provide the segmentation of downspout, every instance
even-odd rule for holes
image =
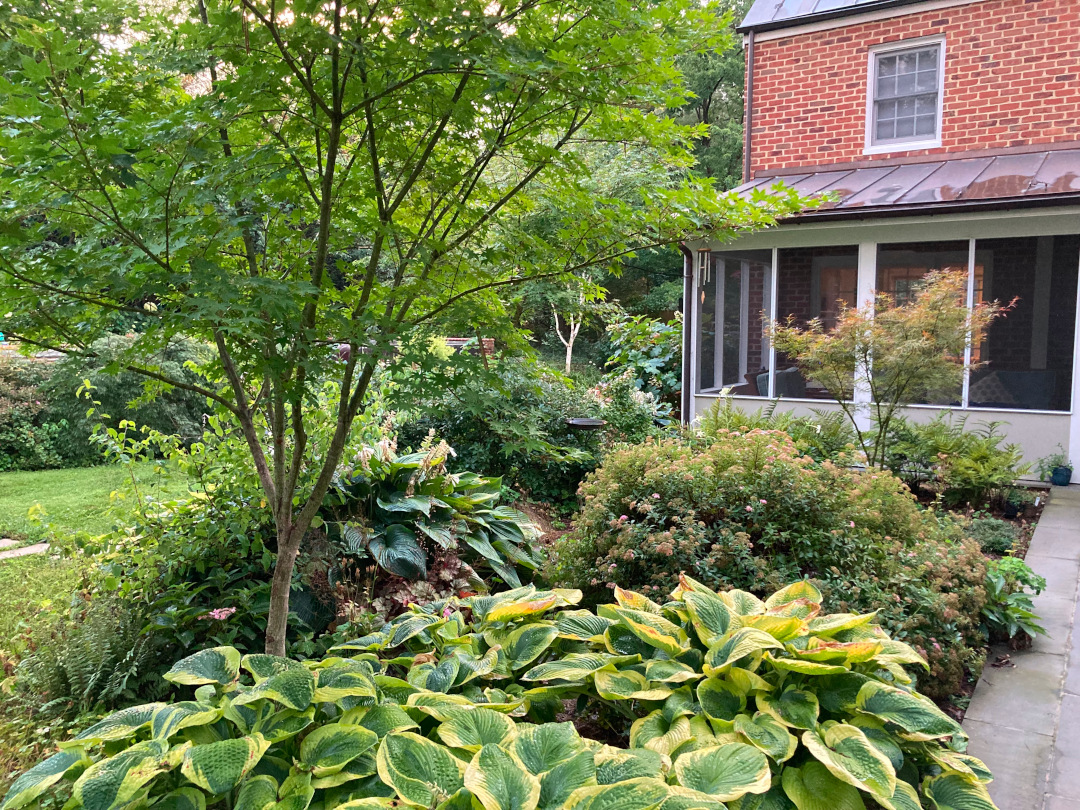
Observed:
[[[751,149],[753,118],[753,106],[755,33],[752,28],[747,35],[747,60],[744,119],[745,123],[744,149],[743,183],[751,181]]]
[[[679,247],[684,257],[683,288],[683,343],[682,360],[680,422],[685,425],[689,423],[692,393],[691,388],[691,373],[693,360],[692,356],[693,314],[696,310],[695,301],[693,297],[694,265],[693,254],[685,244],[680,243]]]

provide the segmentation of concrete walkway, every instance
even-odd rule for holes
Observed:
[[[1080,576],[1080,487],[1055,488],[1036,529],[1026,560],[1033,570],[1047,579],[1047,588],[1035,601],[1035,608],[1050,636],[1038,636],[1030,650],[1015,653],[1004,648],[994,648],[977,686],[963,724],[971,739],[969,753],[984,760],[996,776],[988,789],[1001,810],[1080,810],[1080,624],[1076,623]],[[1008,654],[1014,666],[991,667],[998,656]]]
[[[20,557],[43,553],[49,548],[49,543],[40,543],[36,544],[3,550],[0,550],[0,560]]]

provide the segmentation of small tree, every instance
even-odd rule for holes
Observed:
[[[882,466],[890,424],[900,408],[911,403],[953,398],[962,384],[967,344],[980,345],[992,320],[1008,309],[995,303],[975,303],[970,312],[966,306],[967,274],[959,271],[935,271],[928,274],[914,299],[898,306],[892,294],[876,293],[873,307],[851,308],[841,301],[835,327],[827,332],[818,318],[798,327],[792,319],[771,325],[771,335],[777,350],[793,358],[804,375],[820,383],[837,402],[853,425],[860,446],[872,466]],[[867,404],[851,401],[858,387],[867,393],[874,426],[867,430],[862,419]]]
[[[572,280],[588,267],[611,267],[635,251],[690,238],[729,238],[739,229],[769,225],[801,205],[796,194],[751,202],[719,194],[688,172],[694,130],[652,113],[686,102],[677,57],[730,44],[725,24],[695,0],[649,0],[639,3],[458,0],[414,0],[387,5],[374,0],[203,0],[169,3],[169,15],[128,18],[120,41],[88,26],[64,27],[51,20],[86,4],[61,0],[42,21],[0,16],[0,99],[5,137],[0,138],[0,295],[5,331],[27,344],[88,356],[120,317],[140,321],[134,339],[114,365],[143,375],[162,389],[179,388],[204,396],[244,437],[276,526],[277,546],[265,650],[284,654],[292,573],[300,546],[339,468],[352,425],[366,405],[377,368],[409,369],[410,349],[456,327],[506,321],[498,291],[533,279]],[[582,142],[644,145],[653,181],[638,185],[634,205],[595,196],[574,148]],[[215,357],[200,384],[172,375],[158,359],[182,335],[211,345]],[[315,432],[309,414],[326,384],[335,386],[332,430]],[[561,202],[542,233],[524,227],[541,196]]]

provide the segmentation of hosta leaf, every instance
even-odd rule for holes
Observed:
[[[650,681],[655,681],[667,683],[682,683],[687,681],[700,679],[703,675],[683,663],[667,659],[654,659],[645,663],[645,677]]]
[[[876,718],[865,715],[857,715],[848,719],[850,724],[860,729],[872,745],[892,764],[894,771],[898,772],[903,767],[905,759],[904,753],[898,744],[898,737],[886,730],[884,722]]]
[[[705,657],[704,672],[709,676],[722,674],[735,664],[748,656],[757,655],[768,649],[782,649],[781,643],[765,632],[754,628],[741,628],[730,632],[711,647]]]
[[[790,602],[767,609],[766,614],[770,616],[792,617],[796,617],[806,622],[808,622],[819,614],[821,610],[820,604],[807,599],[797,599]],[[778,794],[782,796],[782,792]]]
[[[876,612],[867,614],[833,614],[816,617],[809,622],[809,630],[811,634],[825,637],[834,635],[842,631],[849,630],[866,625],[873,621],[876,616]]]
[[[621,671],[605,670],[597,671],[594,675],[594,682],[597,692],[602,698],[612,700],[648,700],[653,701],[666,699],[672,693],[671,689],[659,685],[651,686],[646,678],[639,673],[631,670]]]
[[[908,783],[898,778],[893,795],[887,800],[881,800],[880,803],[886,810],[923,810],[923,806],[916,790]]]
[[[871,680],[868,676],[852,672],[823,677],[819,682],[820,686],[816,691],[820,699],[821,706],[830,712],[838,714],[853,714],[856,707],[857,696],[863,684]]]
[[[392,787],[403,800],[429,808],[463,788],[466,764],[452,755],[445,747],[410,732],[397,732],[386,735],[377,753],[378,774],[383,781]]]
[[[777,670],[820,676],[838,674],[842,674],[849,671],[845,666],[821,663],[820,662],[766,655],[766,660]]]
[[[565,810],[651,810],[659,806],[669,793],[667,786],[656,778],[639,778],[608,785],[587,786],[575,790],[570,796],[565,805]]]
[[[505,637],[503,644],[502,653],[511,669],[515,671],[523,668],[532,662],[546,650],[558,636],[558,630],[553,624],[531,623],[518,628]]]
[[[304,664],[288,658],[267,654],[248,654],[241,659],[241,666],[251,674],[257,683],[285,671],[304,669]]]
[[[315,777],[325,776],[341,770],[346,764],[377,744],[379,739],[376,733],[360,726],[337,723],[331,723],[315,729],[304,738],[300,748],[300,761],[309,768]]]
[[[774,638],[781,641],[786,641],[800,634],[805,628],[805,622],[797,617],[784,617],[772,615],[751,615],[738,617],[737,622],[741,627],[753,627],[767,633]]]
[[[822,600],[822,595],[819,589],[807,580],[802,580],[793,583],[773,594],[764,601],[767,609],[775,608],[795,601],[804,599],[814,603],[820,604]]]
[[[635,721],[631,726],[630,737],[631,746],[635,748],[645,748],[670,757],[681,746],[689,742],[692,738],[690,723],[687,717],[681,716],[671,721],[666,718],[661,710],[655,710],[646,716]]]
[[[400,492],[394,492],[385,500],[378,496],[376,503],[382,509],[388,512],[421,512],[426,516],[430,514],[432,499],[428,496],[410,496]]]
[[[117,711],[91,726],[76,736],[74,740],[84,744],[125,739],[130,737],[150,723],[157,712],[166,707],[164,703],[154,703],[130,707]]]
[[[419,727],[416,723],[400,706],[393,704],[381,704],[368,709],[355,721],[343,717],[342,722],[353,722],[373,732],[380,738],[394,731],[400,731]]]
[[[415,665],[410,668],[407,674],[408,681],[414,686],[436,692],[448,692],[458,678],[460,667],[460,660],[454,656],[447,656],[435,664],[428,662]]]
[[[512,602],[502,603],[494,606],[485,617],[485,622],[491,623],[509,621],[545,612],[554,606],[560,599],[555,593],[549,591],[538,593],[528,599]]]
[[[186,751],[180,770],[189,781],[213,794],[222,793],[235,787],[254,767],[271,744],[258,734],[195,746]]]
[[[640,656],[616,656],[600,653],[572,653],[560,659],[539,664],[520,676],[521,680],[529,681],[552,680],[580,680],[610,664],[617,665],[631,664],[640,662]]]
[[[594,755],[597,783],[601,785],[611,784],[644,777],[656,777],[662,774],[664,767],[664,757],[656,751],[641,748],[621,749],[603,745]]]
[[[728,810],[795,810],[795,805],[789,800],[784,792],[779,779],[775,779],[772,788],[764,794],[748,794],[728,803]]]
[[[184,787],[167,793],[154,803],[155,810],[206,810],[206,797],[204,793],[194,788]]]
[[[11,785],[0,808],[4,810],[18,810],[33,801],[75,767],[90,762],[81,749],[73,749],[55,754],[19,776]]]
[[[747,742],[765,753],[777,762],[784,762],[794,755],[798,744],[797,738],[788,731],[786,727],[769,714],[758,712],[752,718],[747,715],[738,715],[734,721],[734,730]]]
[[[604,632],[604,643],[608,651],[614,655],[629,656],[637,655],[641,659],[649,659],[657,656],[659,652],[657,648],[642,640],[625,624],[619,623],[611,626]]]
[[[418,580],[427,578],[427,554],[418,542],[414,531],[410,526],[402,524],[391,524],[386,527],[384,534],[372,536],[368,549],[381,567],[391,573],[409,580]]]
[[[675,763],[675,773],[680,785],[715,800],[728,801],[749,793],[754,794],[767,792],[771,785],[771,775],[767,756],[755,747],[742,743],[733,743],[726,745],[700,749],[680,756]]]
[[[772,691],[775,687],[755,672],[737,667],[732,667],[727,671],[726,676],[729,681],[737,687],[739,691],[745,694],[755,691]]]
[[[669,790],[669,795],[661,804],[659,810],[726,810],[727,805],[717,800],[713,800],[695,791],[677,786],[671,786]]]
[[[455,651],[454,655],[459,664],[456,685],[463,685],[475,679],[492,673],[496,668],[498,661],[498,650],[493,648],[488,650],[483,656],[476,656],[460,650]]]
[[[336,645],[331,648],[331,652],[346,651],[376,651],[384,649],[388,644],[390,637],[390,633],[383,631],[379,631],[374,633],[368,634],[360,638],[352,640]]]
[[[200,651],[174,664],[163,677],[170,682],[183,685],[221,684],[229,685],[238,679],[241,656],[237,650],[231,647],[217,647]]]
[[[868,681],[860,688],[855,705],[862,711],[897,725],[905,731],[922,739],[933,739],[963,733],[958,724],[942,712],[929,700],[921,696],[906,692],[877,681]]]
[[[694,592],[716,595],[715,591],[702,583],[688,576],[684,573],[680,573],[679,578],[679,584],[671,593],[671,599],[679,601],[684,600],[687,593]]]
[[[764,614],[766,609],[765,603],[750,593],[740,590],[725,591],[718,594],[732,613],[738,616],[746,616]]]
[[[810,692],[790,687],[779,694],[760,693],[755,697],[759,709],[769,714],[786,726],[802,729],[816,728],[819,711],[819,704],[816,695]]]
[[[268,775],[254,775],[245,780],[239,791],[233,810],[265,810],[277,802],[278,782]]]
[[[874,660],[883,663],[910,664],[919,665],[929,670],[929,663],[911,647],[903,642],[891,639],[879,639],[880,651],[874,656]]]
[[[392,700],[398,703],[405,703],[411,695],[418,693],[420,690],[403,680],[391,676],[383,675],[376,675],[374,679],[383,700]]]
[[[617,608],[615,612],[627,628],[631,630],[639,639],[671,656],[677,656],[689,650],[690,646],[685,632],[679,627],[661,616],[627,608]]]
[[[377,768],[373,750],[369,750],[349,762],[339,771],[323,776],[313,778],[311,784],[312,789],[324,789],[337,787],[352,781],[369,777],[376,773]]]
[[[980,783],[971,781],[956,773],[946,773],[940,776],[926,778],[923,783],[923,793],[932,801],[938,810],[997,810],[984,785]]]
[[[824,641],[814,638],[805,650],[796,650],[795,655],[802,659],[812,661],[838,663],[859,663],[868,661],[877,656],[881,649],[880,641],[872,640],[849,642],[838,642]]]
[[[97,762],[85,770],[73,785],[72,796],[86,810],[109,810],[120,807],[133,799],[143,786],[159,774],[168,770],[170,766],[166,754],[169,747],[167,742],[160,740],[151,740],[136,744],[112,756]]]
[[[426,692],[418,692],[409,696],[406,703],[408,707],[415,708],[443,722],[448,720],[463,707],[467,709],[475,708],[475,704],[463,695]]]
[[[151,721],[151,733],[154,738],[166,739],[184,728],[206,725],[216,722],[223,714],[223,709],[210,707],[193,701],[184,701],[178,703],[166,705],[156,711],[153,715]]]
[[[537,725],[519,724],[511,744],[511,750],[531,773],[538,776],[553,769],[560,763],[570,759],[582,750],[582,742],[571,722]]]
[[[623,589],[617,586],[614,590],[614,594],[616,601],[620,607],[652,614],[657,615],[661,614],[662,608],[658,603],[639,593]]]
[[[508,742],[515,732],[515,722],[505,715],[490,709],[480,708],[468,710],[464,708],[453,713],[450,719],[440,725],[437,730],[440,738],[449,746],[473,752],[479,751],[485,745],[496,745]]]
[[[733,721],[738,714],[746,707],[746,697],[734,684],[719,678],[709,678],[699,683],[696,691],[697,697],[702,709],[710,718],[727,722]]]
[[[312,700],[317,703],[335,703],[347,697],[376,697],[376,688],[371,667],[367,663],[344,660],[340,663],[318,669],[316,689]]]
[[[311,704],[315,691],[315,677],[305,668],[283,670],[261,681],[249,690],[240,694],[233,699],[235,705],[244,705],[263,699],[269,699],[289,708],[301,711],[307,708]]]
[[[400,808],[401,804],[400,799],[388,797],[374,796],[357,799],[353,799],[335,806],[334,810],[383,810],[389,808]],[[443,810],[444,804],[438,805],[437,810]],[[451,810],[457,810],[456,806]],[[471,803],[471,793],[469,800]]]
[[[732,619],[732,614],[726,602],[717,595],[711,592],[706,593],[692,591],[685,594],[683,598],[689,612],[692,624],[701,642],[708,647],[715,643],[729,631]]]
[[[879,800],[888,800],[895,792],[896,776],[892,763],[874,747],[859,728],[848,724],[826,725],[821,734],[807,730],[802,736],[803,743],[813,756],[824,765],[837,778],[869,793]]]
[[[559,632],[560,637],[575,640],[585,641],[596,636],[601,636],[614,622],[587,610],[576,610],[574,611],[562,611],[556,614],[554,618],[555,625]]]
[[[825,766],[818,762],[812,760],[799,768],[787,766],[782,773],[782,784],[784,792],[799,810],[865,810],[865,805],[857,789],[833,776]]]
[[[553,768],[539,776],[540,782],[539,810],[561,810],[572,793],[579,788],[596,784],[596,772],[593,751],[584,750],[557,764]]]
[[[540,794],[540,783],[513,755],[496,745],[484,745],[476,754],[468,766],[464,777],[465,785],[479,801],[485,810],[536,810]]]

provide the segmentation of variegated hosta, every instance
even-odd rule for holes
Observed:
[[[692,807],[726,802],[737,808],[817,810],[864,807],[866,799],[886,808],[993,807],[985,787],[992,777],[980,761],[963,753],[967,740],[959,725],[913,689],[906,667],[927,666],[918,653],[874,624],[874,615],[822,614],[820,593],[809,582],[797,582],[763,600],[742,591],[717,593],[685,576],[663,606],[639,594],[615,589],[616,604],[602,606],[595,612],[573,609],[581,594],[568,590],[539,591],[530,586],[498,595],[438,602],[397,618],[381,631],[338,648],[340,652],[377,653],[411,685],[506,709],[535,721],[550,721],[575,699],[578,709],[591,705],[610,721],[623,717],[630,747],[659,754],[667,780]]]
[[[208,805],[237,810],[321,810],[407,806],[443,810],[844,810],[865,809],[867,799],[888,810],[993,808],[985,787],[991,776],[981,762],[962,753],[964,737],[957,724],[912,690],[902,665],[921,662],[910,648],[887,637],[868,616],[820,615],[820,595],[808,583],[796,583],[764,601],[744,592],[715,593],[686,578],[663,606],[635,593],[616,591],[617,603],[592,612],[574,609],[579,592],[523,588],[498,595],[445,601],[400,616],[378,633],[338,648],[341,657],[302,663],[220,647],[200,652],[175,665],[167,679],[195,688],[194,700],[126,708],[60,745],[61,751],[15,780],[0,810],[21,810],[62,780],[73,781],[68,810],[204,810]],[[574,699],[625,717],[629,748],[613,747],[580,737],[572,724],[551,719]]]

